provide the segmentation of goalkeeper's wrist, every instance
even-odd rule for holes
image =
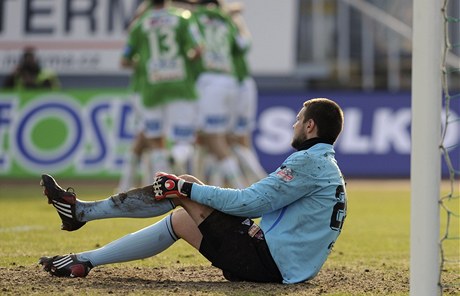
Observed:
[[[190,198],[191,196],[192,187],[193,183],[191,182],[186,181],[182,179],[180,179],[178,183],[178,187],[180,194],[184,197]]]

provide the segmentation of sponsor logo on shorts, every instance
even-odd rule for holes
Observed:
[[[264,235],[263,232],[258,225],[254,223],[254,224],[251,225],[248,231],[248,235],[257,239],[262,240],[264,239]]]

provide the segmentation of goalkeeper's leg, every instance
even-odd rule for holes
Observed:
[[[96,266],[115,263],[137,260],[154,256],[170,247],[173,243],[179,239],[173,230],[171,222],[172,213],[154,224],[120,238],[100,248],[76,254],[76,255],[79,260],[91,262],[92,266]]]
[[[79,199],[73,189],[69,188],[66,190],[59,186],[53,177],[46,175],[42,175],[41,185],[44,187],[44,193],[48,198],[48,202],[54,206],[62,220],[62,230],[72,231],[76,230],[83,226],[86,222],[99,219],[114,218],[120,217],[143,218],[159,216],[171,211],[175,206],[171,200],[156,201],[153,197],[153,189],[151,185],[139,188],[132,189],[126,192],[118,193],[104,199],[96,201],[83,201]]]
[[[127,235],[116,240],[100,248],[84,252],[61,256],[47,257],[40,258],[39,262],[43,267],[44,270],[55,276],[68,277],[85,277],[92,268],[100,265],[123,262],[147,258],[155,255],[170,247],[178,238],[173,230],[171,220],[171,215],[168,216],[154,224],[138,231]]]
[[[97,201],[78,201],[76,210],[82,221],[90,221],[100,219],[125,217],[128,218],[146,218],[160,216],[172,210],[175,206],[171,200],[161,201],[156,201],[153,197],[153,190],[151,185],[148,186],[132,189],[126,192],[118,193],[111,196],[105,199]]]

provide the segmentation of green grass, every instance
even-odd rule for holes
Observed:
[[[340,264],[349,263],[356,264],[360,263],[373,264],[378,264],[385,261],[388,265],[399,264],[406,265],[409,257],[410,205],[410,199],[409,192],[402,190],[371,190],[367,189],[361,190],[350,190],[348,204],[348,215],[345,222],[343,232],[334,249],[344,254],[333,260]]]
[[[136,231],[160,219],[129,219],[125,218],[102,220],[89,223],[80,230],[75,232],[59,231],[60,220],[52,206],[48,205],[38,184],[18,181],[12,182],[0,181],[0,268],[20,265],[29,266],[37,263],[38,258],[45,255],[52,255],[89,250],[103,245],[126,234]],[[409,270],[410,230],[410,187],[408,182],[392,186],[385,184],[379,185],[375,181],[370,185],[349,180],[347,188],[348,196],[348,215],[344,224],[343,231],[328,260],[325,265],[332,268],[342,266],[364,270],[369,268]],[[155,257],[130,263],[134,266],[168,266],[172,264],[189,265],[210,265],[201,255],[183,241],[179,241],[169,249]],[[93,182],[86,185],[81,181],[75,186],[80,198],[86,200],[95,200],[105,198],[113,192],[113,184],[97,184]],[[446,245],[446,254],[459,255],[459,240]],[[452,225],[451,234],[459,236],[458,218]],[[453,205],[454,211],[459,212],[458,203]],[[72,182],[63,181],[65,186]],[[441,219],[443,229],[445,219]],[[458,269],[453,271],[458,273]]]

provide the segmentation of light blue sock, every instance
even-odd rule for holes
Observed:
[[[82,222],[86,222],[99,219],[114,218],[126,217],[127,218],[143,218],[156,217],[167,213],[171,210],[175,208],[175,206],[171,200],[167,199],[159,201],[155,200],[153,196],[153,192],[150,192],[149,187],[144,187],[130,190],[126,192],[116,194],[104,200],[89,202],[77,200],[76,209],[76,215],[78,220]]]
[[[154,224],[138,231],[127,235],[104,246],[98,249],[93,250],[76,254],[77,259],[84,261],[90,261],[93,266],[137,260],[153,256],[165,250],[173,244],[178,238],[175,234],[172,228],[171,215],[168,216]]]

